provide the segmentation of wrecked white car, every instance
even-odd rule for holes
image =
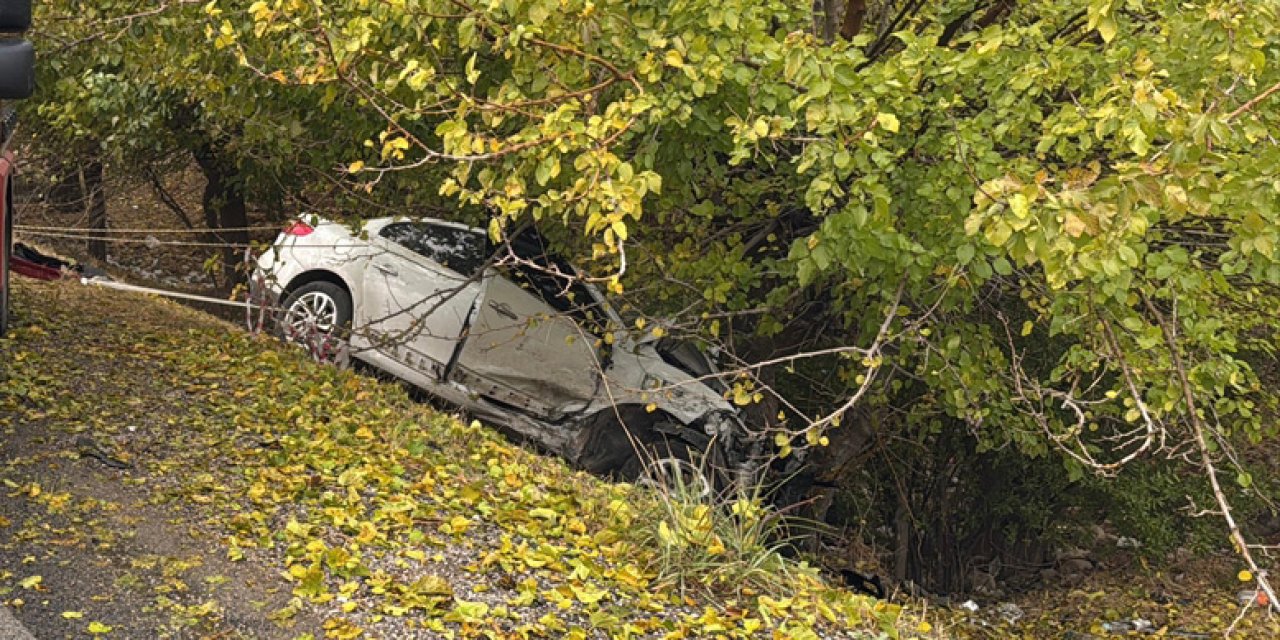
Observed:
[[[618,329],[625,323],[597,290],[572,277],[572,267],[547,253],[536,233],[518,234],[509,246],[493,247],[483,231],[440,220],[382,218],[367,221],[357,230],[325,220],[292,223],[260,258],[250,284],[254,298],[278,310],[276,321],[281,334],[298,342],[337,346],[326,351],[337,359],[355,358],[490,421],[590,471],[631,480],[684,483],[706,493],[727,481],[744,481],[753,471],[758,447],[727,400],[709,359],[692,345],[675,341],[634,340]]]

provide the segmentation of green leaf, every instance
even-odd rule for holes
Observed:
[[[996,273],[1002,276],[1008,276],[1013,273],[1013,269],[1009,260],[1002,256],[995,259],[992,263],[992,267]]]
[[[552,179],[559,175],[560,171],[559,155],[548,155],[540,160],[535,170],[535,180],[539,186],[545,186]]]

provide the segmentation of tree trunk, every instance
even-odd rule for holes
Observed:
[[[95,157],[80,169],[81,192],[85,194],[86,206],[89,228],[93,229],[95,237],[88,242],[88,251],[91,258],[104,263],[108,257],[106,241],[103,237],[108,226],[106,198],[103,177],[104,171],[102,162],[99,158]]]
[[[245,278],[239,269],[239,253],[248,242],[247,225],[247,209],[239,173],[233,162],[228,160],[213,143],[204,143],[193,150],[193,155],[206,180],[202,201],[205,223],[210,230],[213,241],[222,245],[221,284],[228,291]]]
[[[814,0],[812,8],[815,35],[821,38],[823,42],[830,43],[834,40],[840,26],[841,8],[845,0]]]
[[[911,519],[911,507],[906,492],[910,490],[908,485],[897,490],[898,504],[895,516],[895,541],[893,577],[896,583],[900,584],[907,578],[909,565],[912,532]]]
[[[841,35],[845,40],[851,40],[861,32],[865,19],[867,11],[867,4],[866,0],[847,0],[844,9],[844,13],[842,18]]]

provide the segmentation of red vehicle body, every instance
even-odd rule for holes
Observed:
[[[13,220],[12,201],[12,176],[14,164],[12,151],[0,156],[0,336],[7,331],[7,326],[9,303],[9,275],[10,255],[12,244],[12,224]]]

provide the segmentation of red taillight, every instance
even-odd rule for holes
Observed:
[[[292,221],[284,228],[283,233],[287,235],[300,237],[308,235],[314,231],[313,227],[301,221]]]

